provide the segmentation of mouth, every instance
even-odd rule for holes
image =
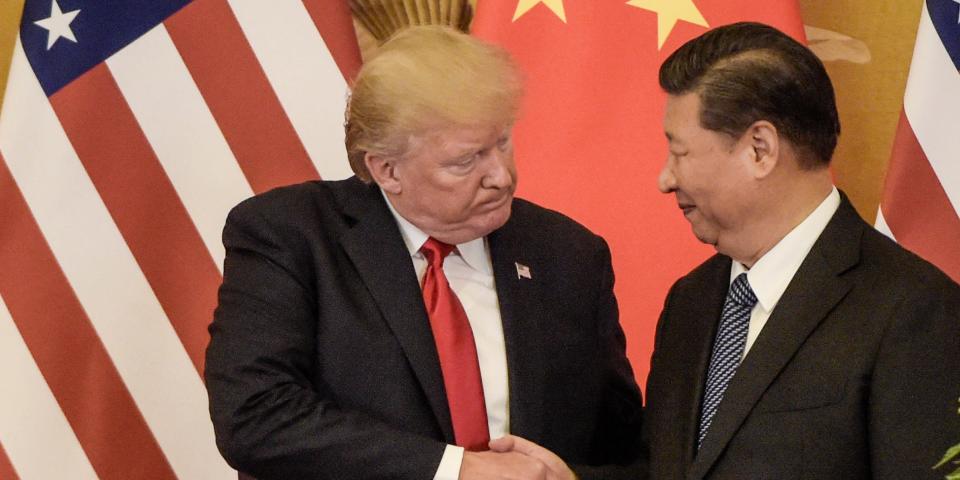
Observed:
[[[495,210],[501,207],[506,203],[510,201],[512,197],[511,195],[504,195],[500,197],[493,200],[488,201],[481,204],[481,208],[486,211],[490,211]]]
[[[681,203],[677,206],[683,211],[684,216],[687,216],[695,210],[696,206],[692,204]]]

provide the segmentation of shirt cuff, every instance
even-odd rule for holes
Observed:
[[[446,447],[433,480],[458,480],[461,465],[464,453],[464,448],[448,444]]]

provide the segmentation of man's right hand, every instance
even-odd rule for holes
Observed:
[[[496,453],[491,451],[475,452],[468,451],[464,453],[459,476],[460,480],[498,479],[507,480],[547,480],[549,472],[548,467],[542,462],[529,456],[515,452]]]

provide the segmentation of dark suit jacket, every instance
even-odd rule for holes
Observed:
[[[960,440],[960,417],[956,413],[960,390],[960,288],[937,269],[890,241],[864,222],[845,199],[803,263],[729,385],[699,454],[695,448],[700,408],[711,349],[729,282],[731,259],[718,254],[681,279],[671,288],[658,326],[648,383],[644,435],[649,442],[652,479],[869,479],[909,480],[944,477],[931,469],[950,445]]]
[[[312,182],[274,190],[241,203],[229,215],[223,235],[227,253],[207,358],[205,377],[218,446],[230,465],[262,479],[433,478],[446,444],[454,441],[438,358],[414,268],[398,228],[377,188],[352,179],[338,182]],[[573,465],[627,464],[637,459],[642,400],[627,359],[615,301],[609,250],[603,240],[564,216],[516,199],[509,222],[488,236],[505,337],[509,379],[510,432],[545,446]],[[636,478],[637,468],[596,468],[577,467],[584,478]],[[529,267],[532,279],[518,277],[515,261]]]

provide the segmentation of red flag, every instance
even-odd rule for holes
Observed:
[[[960,283],[960,186],[960,148],[955,137],[960,129],[960,27],[960,4],[946,1],[927,1],[923,6],[913,59],[904,98],[904,108],[894,142],[876,227],[937,266]]]
[[[526,95],[515,133],[515,148],[520,179],[518,195],[567,214],[606,238],[612,248],[622,323],[628,337],[628,353],[641,381],[646,377],[656,321],[670,284],[712,253],[712,249],[697,242],[672,198],[657,192],[656,179],[667,152],[661,123],[665,98],[656,81],[660,63],[681,44],[713,27],[744,20],[768,23],[803,41],[798,4],[793,0],[587,0],[516,0],[504,1],[480,0],[472,33],[505,46],[515,57],[526,75]]]
[[[351,175],[343,146],[342,114],[347,90],[344,75],[353,75],[361,60],[346,2],[264,2],[212,0],[116,1],[26,0],[0,118],[0,342],[0,478],[237,478],[216,450],[201,373],[224,252],[219,238],[228,209],[250,195],[282,184],[322,177],[333,179]]]

